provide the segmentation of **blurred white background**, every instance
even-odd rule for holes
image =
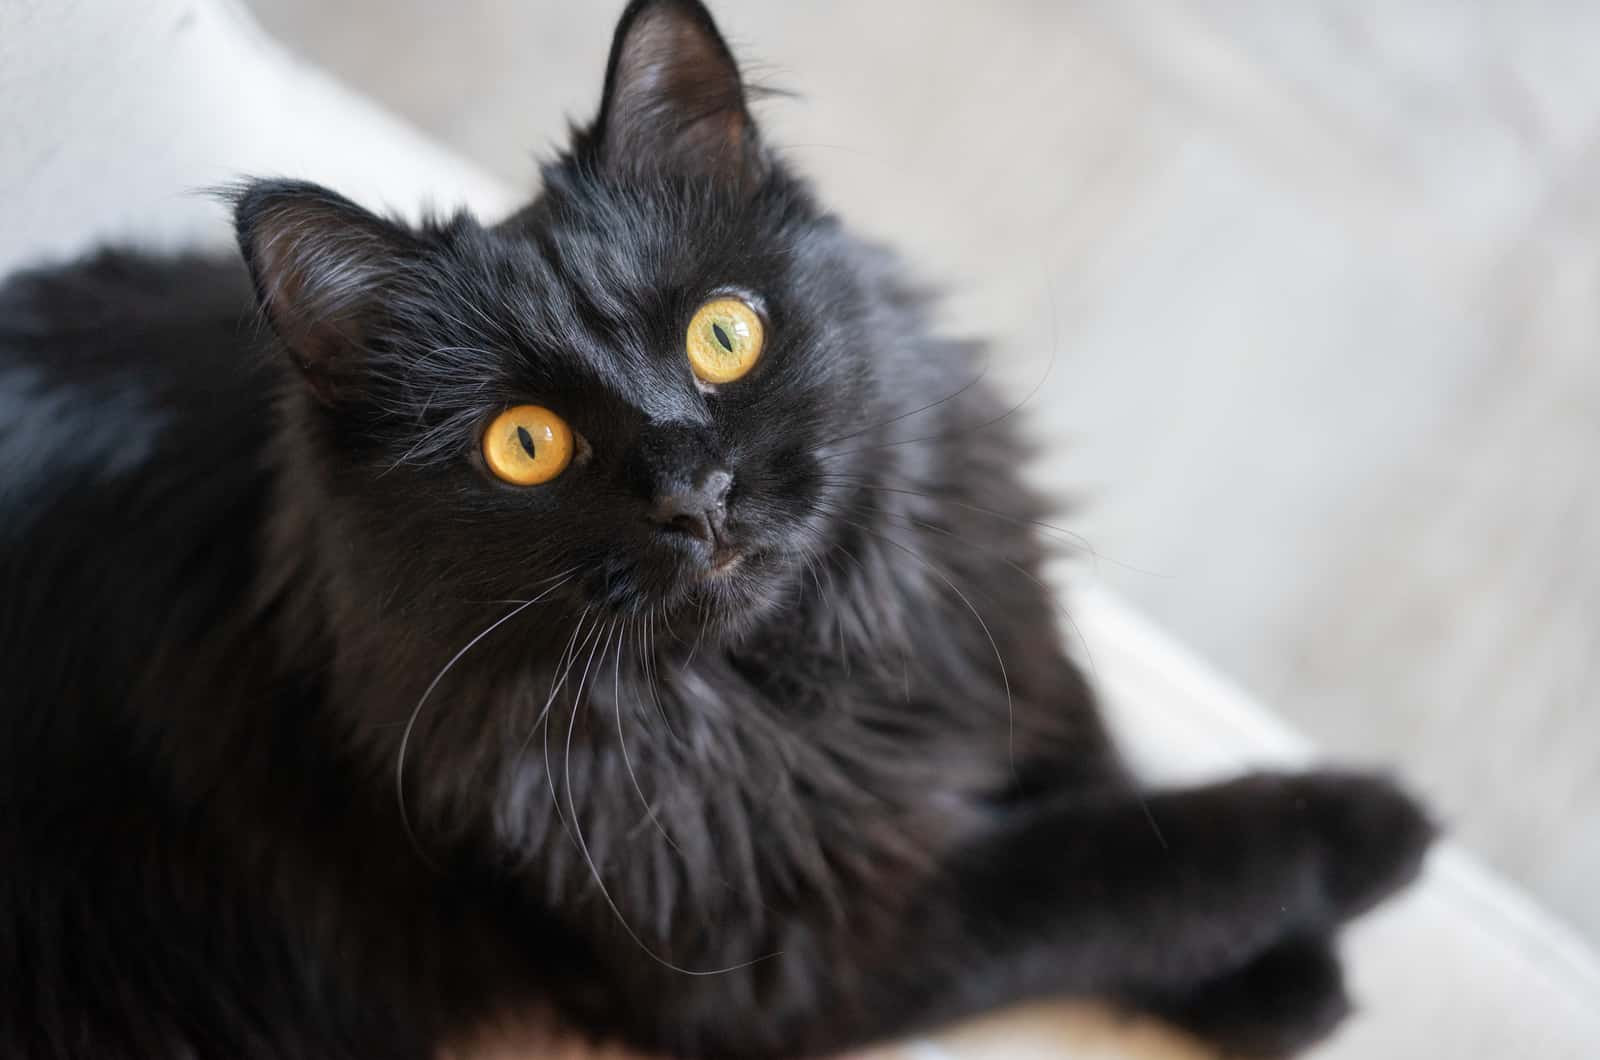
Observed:
[[[715,12],[756,81],[798,93],[762,105],[764,126],[849,220],[900,247],[921,274],[950,288],[949,327],[994,338],[997,375],[1028,401],[1028,424],[1047,454],[1037,471],[1102,559],[1082,562],[1341,757],[1396,766],[1443,810],[1456,835],[1600,939],[1600,467],[1600,4],[1581,2],[1071,2],[1067,0],[712,0]],[[537,0],[251,0],[258,17],[290,46],[519,186],[536,188],[535,158],[595,107],[616,2]]]

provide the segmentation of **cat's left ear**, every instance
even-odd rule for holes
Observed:
[[[665,173],[737,182],[758,175],[761,153],[738,65],[704,5],[696,0],[633,0],[622,14],[613,39],[600,113],[587,138],[606,170],[636,174]]]

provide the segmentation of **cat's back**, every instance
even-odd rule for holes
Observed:
[[[164,258],[107,249],[68,266],[18,273],[0,284],[0,672],[10,703],[25,709],[83,703],[131,688],[147,660],[165,647],[194,639],[239,599],[251,576],[256,532],[263,512],[270,377],[262,367],[247,275],[237,262],[191,256]]]
[[[264,376],[252,351],[254,327],[247,275],[237,262],[193,256],[159,258],[127,251],[104,250],[71,265],[20,272],[0,283],[0,524],[15,535],[67,494],[84,489],[117,491],[117,485],[157,471],[177,458],[184,467],[206,463],[194,448],[209,436],[221,447],[261,441]]]

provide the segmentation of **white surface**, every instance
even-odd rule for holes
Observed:
[[[170,242],[225,242],[229,236],[216,208],[185,193],[245,171],[284,173],[326,180],[369,203],[409,207],[426,196],[444,204],[462,199],[494,212],[511,202],[505,189],[270,46],[227,4],[152,0],[130,5],[111,0],[62,5],[10,1],[0,13],[0,264],[78,249],[104,234]],[[1361,926],[1351,941],[1353,981],[1366,1011],[1325,1055],[1362,1058],[1435,1056],[1575,1058],[1600,1056],[1600,981],[1592,956],[1568,933],[1458,852],[1446,848],[1434,861],[1421,888]],[[1102,590],[1084,588],[1076,596],[1074,613],[1088,643],[1087,659],[1137,757],[1163,776],[1196,776],[1236,767],[1240,762],[1304,758],[1306,744],[1153,632]]]
[[[450,209],[466,201],[491,214],[511,204],[503,186],[455,163],[447,152],[400,121],[294,60],[260,31],[247,13],[229,2],[4,0],[0,5],[0,273],[26,261],[74,254],[95,240],[116,239],[157,246],[226,245],[232,237],[219,208],[203,191],[246,175],[287,175],[326,182],[373,208],[394,209],[413,217],[424,202]]]

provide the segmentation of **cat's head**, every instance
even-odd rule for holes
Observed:
[[[599,115],[545,171],[545,190],[527,209],[490,228],[465,215],[412,228],[375,216],[322,187],[281,181],[247,184],[235,199],[239,238],[263,311],[305,381],[294,428],[320,479],[321,540],[374,605],[414,610],[453,601],[527,600],[548,590],[602,613],[695,615],[717,630],[738,630],[784,599],[839,530],[850,485],[873,458],[861,433],[915,400],[930,369],[914,357],[915,308],[892,289],[880,257],[851,239],[764,143],[750,114],[739,69],[702,5],[691,0],[646,0],[629,5],[615,33]]]

